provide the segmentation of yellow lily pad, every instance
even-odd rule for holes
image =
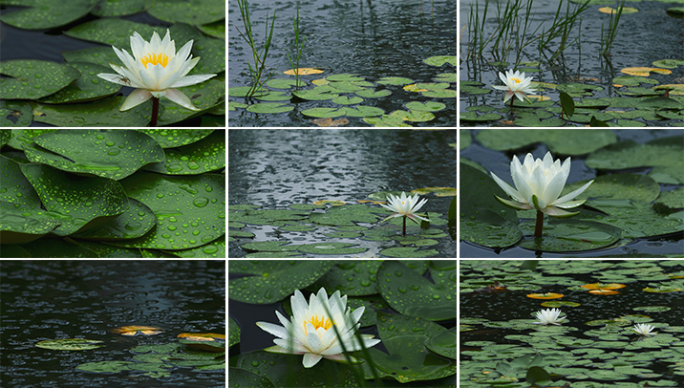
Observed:
[[[598,9],[599,12],[609,14],[617,14],[619,10],[614,8],[606,6],[608,7],[603,7]],[[622,12],[622,14],[629,14],[638,12],[638,9],[631,7],[623,7]]]
[[[416,86],[416,84],[411,84],[403,87],[404,90],[412,92],[424,92],[428,90],[426,89],[421,89]]]
[[[312,204],[317,205],[322,205],[329,204],[333,206],[342,206],[347,203],[346,202],[337,200],[319,200],[321,201],[316,201]]]
[[[159,334],[164,331],[157,327],[143,326],[124,326],[112,329],[111,330],[113,333],[128,336],[134,336],[138,334],[149,336]]]
[[[622,71],[620,72],[630,75],[648,77],[651,71],[652,72],[666,75],[672,73],[672,71],[665,69],[645,67],[631,67],[620,70]]]
[[[314,68],[298,68],[297,71],[297,75],[305,75],[320,74],[324,72],[324,70],[322,70]],[[295,75],[295,71],[293,69],[289,69],[291,70],[284,71],[284,74],[291,75]]]

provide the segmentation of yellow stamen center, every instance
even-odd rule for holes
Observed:
[[[521,83],[521,80],[518,78],[513,78],[513,81],[517,84]]]
[[[309,322],[313,325],[314,329],[323,328],[327,330],[332,327],[333,323],[332,321],[324,316],[320,318],[317,317],[319,316],[313,316],[310,320],[306,321],[305,322],[305,326],[306,328],[306,323],[310,323]]]
[[[158,54],[151,53],[146,56],[142,57],[141,60],[142,64],[147,68],[147,64],[150,63],[154,65],[160,64],[164,67],[166,67],[169,61],[169,59],[168,55],[162,53]]]

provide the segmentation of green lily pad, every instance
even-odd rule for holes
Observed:
[[[317,87],[309,90],[303,90],[293,91],[292,94],[302,99],[307,100],[329,100],[337,97],[340,95],[336,92],[332,92],[333,88],[328,89],[321,87]]]
[[[0,200],[0,209],[3,213],[0,217],[0,238],[4,244],[25,244],[37,240],[61,225],[60,221],[38,210],[34,210],[28,211],[22,208],[20,204],[7,202]],[[3,245],[3,251],[9,246]]]
[[[472,144],[472,136],[469,129],[460,129],[459,132],[459,144],[460,150],[462,150],[466,148]]]
[[[380,251],[380,255],[387,257],[404,258],[408,258],[412,257],[416,258],[433,257],[439,254],[439,251],[433,249],[425,250],[421,250],[417,247],[395,247],[391,248],[387,248]]]
[[[92,10],[96,3],[94,0],[75,0],[67,2],[57,2],[49,0],[33,0],[17,3],[12,1],[7,5],[19,5],[30,7],[7,13],[5,10],[0,17],[0,21],[7,24],[20,29],[36,30],[49,29],[66,25],[86,15]]]
[[[150,121],[152,109],[152,101],[150,100],[131,109],[124,112],[119,111],[125,97],[119,96],[114,96],[93,102],[80,104],[48,105],[39,104],[33,111],[33,120],[62,127],[142,127],[147,125]]]
[[[197,142],[183,147],[172,149],[166,149],[164,161],[153,164],[149,164],[143,169],[170,175],[195,175],[204,173],[210,171],[215,171],[225,167],[225,132],[221,130],[212,132],[209,136]]]
[[[672,209],[680,208],[684,208],[684,188],[680,187],[671,191],[667,191],[661,192],[658,198],[655,202],[656,204],[660,204]]]
[[[650,177],[638,174],[625,173],[623,174],[614,174],[598,176],[590,186],[575,199],[632,199],[650,202],[656,199],[660,192],[660,186]],[[581,181],[569,184],[564,188],[561,194],[568,193],[579,188],[588,181]],[[609,207],[612,205],[605,203]]]
[[[459,120],[466,122],[482,122],[498,120],[504,117],[500,115],[495,113],[487,113],[479,115],[475,112],[463,112],[459,114]]]
[[[146,5],[147,5],[145,1],[135,0],[120,0],[116,1],[98,2],[91,12],[93,15],[101,17],[108,17],[125,16],[145,11]]]
[[[231,317],[229,317],[229,347],[231,347],[236,344],[240,342],[240,329],[236,321]]]
[[[456,90],[448,89],[433,89],[435,90],[430,90],[421,92],[422,95],[426,97],[437,98],[456,98],[457,96],[457,92]]]
[[[115,94],[121,89],[120,85],[105,81],[97,76],[97,74],[111,72],[111,68],[91,63],[79,62],[71,62],[66,64],[80,71],[81,77],[73,83],[56,93],[40,99],[40,103],[58,104],[84,102],[95,100]]]
[[[0,127],[28,127],[32,121],[32,108],[28,102],[17,100],[4,100],[0,100]],[[5,141],[2,145],[6,144]]]
[[[303,87],[307,85],[305,81],[299,80],[298,84],[296,80],[290,79],[271,79],[266,82],[266,85],[272,88],[285,89],[289,89],[294,86]]]
[[[84,49],[60,52],[67,62],[82,62],[95,64],[109,68],[111,73],[111,67],[109,67],[109,63],[120,63],[120,60],[111,47],[92,47]]]
[[[225,39],[226,35],[225,31],[226,27],[226,23],[223,21],[217,21],[217,22],[201,25],[194,26],[207,35],[217,38],[221,39]]]
[[[447,63],[448,63],[455,67],[457,66],[457,60],[456,56],[433,56],[428,58],[427,58],[423,61],[430,66],[440,67]]]
[[[343,295],[356,296],[364,296],[373,295],[379,293],[377,286],[377,273],[382,262],[375,260],[369,260],[367,261],[351,261],[339,262],[328,272],[309,287],[312,292],[316,291],[323,287],[332,292],[339,290]],[[422,262],[413,260],[407,261],[402,262],[421,276],[427,268],[427,264],[418,266]]]
[[[191,0],[182,2],[170,1],[155,2],[147,11],[152,17],[171,23],[181,22],[195,25],[199,25],[216,22],[225,18],[225,1],[221,0]]]
[[[342,116],[346,114],[346,108],[332,108],[323,107],[319,108],[315,108],[307,109],[300,112],[307,116],[323,118],[331,118],[338,117]]]
[[[354,254],[364,252],[368,249],[367,248],[357,247],[351,247],[357,244],[349,243],[313,243],[315,244],[296,245],[297,250],[301,252],[313,254],[317,256],[326,255],[339,255]]]
[[[591,154],[586,161],[587,166],[597,169],[608,170],[641,167],[654,167],[648,175],[660,183],[677,184],[684,184],[684,143],[681,136],[676,136],[650,141],[644,144],[639,144],[630,140],[611,145]]]
[[[380,90],[376,91],[372,90],[367,90],[357,91],[354,93],[358,96],[366,98],[379,98],[388,96],[392,94],[390,90],[384,89],[385,90]]]
[[[288,112],[294,109],[294,106],[290,105],[287,105],[283,103],[257,103],[247,107],[246,110],[250,112],[259,114],[280,113]]]
[[[456,363],[452,360],[426,351],[424,343],[429,339],[447,330],[440,326],[423,319],[399,315],[387,314],[378,312],[378,326],[382,343],[388,351],[389,355],[374,348],[368,349],[369,356],[378,369],[377,373],[382,377],[391,377],[402,383],[420,380],[433,380],[456,375]],[[365,378],[371,379],[373,375],[365,362],[363,366]],[[366,356],[360,352],[356,352],[355,356],[363,358]],[[456,377],[454,376],[451,384],[456,385]]]
[[[344,206],[332,207],[327,209],[327,213],[313,213],[309,215],[309,221],[316,224],[342,226],[356,226],[355,222],[372,223],[377,221],[378,217],[371,213],[378,210],[364,205],[346,205]]]
[[[436,321],[456,318],[456,275],[455,268],[439,271],[431,268],[430,272],[435,278],[439,272],[443,272],[443,277],[446,273],[447,280],[440,284],[434,284],[415,272],[410,270],[398,261],[386,261],[380,266],[377,276],[377,284],[381,295],[393,309],[403,314]]]
[[[333,98],[332,101],[334,103],[344,105],[358,104],[364,102],[363,98],[359,97],[352,97],[350,98],[346,96],[338,96],[340,97]]]
[[[179,48],[191,39],[199,39],[204,36],[191,26],[180,23],[170,27],[154,26],[147,24],[135,22],[118,18],[103,18],[79,24],[63,33],[66,35],[78,39],[100,43],[122,49],[126,49],[130,54],[130,38],[134,32],[138,32],[146,40],[151,38],[155,31],[160,37],[164,37],[168,28],[171,38],[175,42],[176,48]],[[115,64],[121,64],[120,60],[115,60]],[[102,65],[108,65],[100,63]]]
[[[131,239],[141,237],[153,228],[157,223],[153,212],[146,206],[135,199],[129,198],[129,208],[122,214],[113,220],[97,228],[73,236],[80,239],[89,239],[101,241],[124,239]]]
[[[355,117],[366,117],[379,116],[384,114],[384,110],[380,108],[376,107],[364,106],[358,106],[354,107],[348,107],[344,108],[346,116]]]
[[[543,143],[547,145],[551,152],[566,155],[579,155],[591,152],[616,142],[617,138],[613,131],[606,129],[576,129],[569,131],[562,129],[550,129],[542,131],[531,129],[509,129],[505,131],[488,129],[483,129],[476,134],[476,139],[486,147],[499,151],[515,150],[536,143]]]
[[[251,304],[268,304],[277,302],[293,294],[297,290],[305,288],[329,271],[335,262],[322,260],[320,261],[299,261],[295,262],[285,261],[253,261],[243,267],[236,265],[231,265],[231,272],[236,273],[248,273],[258,275],[229,281],[229,291],[230,299]]]
[[[377,84],[398,85],[405,85],[413,83],[414,81],[410,79],[401,77],[384,77],[376,81]]]
[[[663,60],[658,60],[653,62],[653,66],[663,68],[675,68],[679,66],[684,66],[684,59],[661,59]]]
[[[442,356],[451,358],[456,359],[456,328],[454,327],[447,331],[432,337],[425,341],[425,346],[432,351]]]
[[[533,238],[523,240],[518,245],[525,248],[537,251],[560,252],[580,251],[601,248],[611,245],[620,239],[621,235],[621,229],[613,226],[595,222],[583,221],[567,219],[551,219],[545,221],[542,238],[540,242]],[[521,223],[520,227],[526,235],[533,235],[535,226],[535,221]]]
[[[645,77],[625,75],[626,76],[620,76],[613,78],[612,83],[629,86],[637,86],[642,83],[654,84],[655,85],[659,84],[660,82],[654,79]]]
[[[402,110],[398,110],[393,112],[389,115],[390,119],[399,121],[404,122],[404,121],[417,122],[424,122],[429,121],[434,119],[434,114],[424,111],[415,111],[407,112]]]
[[[255,98],[261,101],[289,101],[291,98],[291,94],[283,92],[273,92],[273,91],[265,94],[255,95]],[[245,107],[247,106],[246,104]]]
[[[518,219],[515,211],[501,204],[495,199],[494,195],[507,199],[507,194],[501,189],[491,177],[472,166],[461,163],[460,170],[461,204],[460,227],[462,240],[490,247],[506,247],[517,243],[522,237],[522,232],[518,227]]]
[[[99,362],[93,362],[81,364],[76,367],[77,370],[85,372],[98,373],[119,373],[123,371],[130,370],[130,366],[136,363],[128,361],[101,361]]]
[[[188,73],[189,75],[198,74],[216,74],[225,71],[225,59],[226,55],[225,50],[225,41],[221,39],[216,39],[205,37],[201,39],[196,39],[193,43],[191,52],[194,58],[202,58],[193,69]],[[170,36],[174,36],[172,31]],[[181,45],[176,47],[182,47]]]
[[[185,94],[200,111],[195,111],[182,107],[166,98],[160,98],[160,111],[158,122],[158,126],[167,125],[182,121],[199,115],[213,109],[219,105],[223,105],[222,99],[225,98],[225,84],[222,74],[202,83],[185,87],[177,88],[180,92]],[[163,105],[163,113],[161,110]]]
[[[111,242],[111,244],[122,247],[127,247],[172,250],[182,250],[202,246],[225,234],[225,179],[223,175],[211,174],[206,173],[198,176],[169,176],[143,171],[139,171],[120,182],[128,196],[140,201],[153,211],[157,219],[157,227],[141,238],[124,241]]]
[[[175,148],[189,145],[198,142],[214,133],[215,129],[165,129],[152,128],[148,129],[138,129],[154,139],[163,149],[171,148]]]
[[[109,131],[90,129],[62,129],[57,132],[47,133],[33,139],[39,147],[25,148],[27,158],[32,162],[46,164],[64,171],[88,174],[116,180],[122,179],[132,174],[146,164],[161,161],[164,157],[164,152],[159,145],[148,136],[135,130],[123,130]]]
[[[98,226],[110,220],[123,213],[129,205],[126,195],[121,186],[117,181],[99,177],[79,180],[75,180],[69,174],[45,165],[29,163],[20,165],[21,170],[36,191],[48,214],[63,224],[52,232],[62,237],[63,236]]]
[[[417,101],[414,101],[406,103],[406,107],[412,111],[416,111],[433,112],[440,111],[446,108],[446,105],[441,103],[435,102],[430,101],[423,103]]]
[[[86,350],[90,350],[98,348],[103,347],[103,345],[95,345],[103,342],[104,341],[86,339],[78,338],[68,338],[66,339],[61,339],[41,341],[35,344],[35,346],[40,348],[54,350],[64,350],[73,351]]]
[[[205,245],[190,249],[172,251],[166,252],[174,255],[178,257],[189,258],[221,258],[225,257],[225,249],[226,241],[224,235]]]
[[[53,94],[66,87],[73,82],[81,77],[81,73],[74,68],[64,64],[60,64],[52,62],[36,60],[12,60],[0,62],[0,73],[12,78],[0,78],[0,94],[5,99],[20,99],[35,100]]]

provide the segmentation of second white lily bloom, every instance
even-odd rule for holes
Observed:
[[[551,152],[547,152],[543,159],[535,159],[531,153],[527,154],[522,165],[516,156],[511,162],[510,169],[515,188],[502,180],[492,172],[492,179],[515,201],[506,200],[496,196],[497,200],[507,206],[520,210],[536,209],[550,216],[559,217],[570,217],[580,212],[569,212],[564,210],[582,205],[587,200],[572,200],[586,190],[593,181],[587,183],[578,189],[559,198],[570,172],[570,160],[569,156],[561,165],[560,159],[554,162]]]

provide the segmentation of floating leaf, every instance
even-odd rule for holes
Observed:
[[[95,345],[103,342],[104,341],[86,339],[80,338],[68,338],[66,339],[61,339],[41,341],[35,344],[35,346],[40,348],[54,350],[64,350],[73,351],[86,350],[90,350],[98,348],[103,347],[103,345]]]
[[[139,334],[141,335],[148,336],[160,334],[164,331],[157,327],[145,326],[123,326],[109,330],[116,334],[120,334],[126,336],[135,336]]]
[[[325,71],[320,69],[314,68],[297,68],[296,71],[297,75],[305,75],[320,74],[324,72]],[[295,71],[291,69],[286,71],[282,73],[289,75],[295,75]]]
[[[427,58],[423,61],[427,64],[431,66],[440,67],[444,65],[446,63],[448,63],[455,67],[457,66],[457,60],[456,56],[433,56],[428,58]]]
[[[169,1],[160,1],[153,3],[151,7],[147,9],[148,14],[156,18],[171,23],[181,22],[195,25],[199,25],[211,23],[221,20],[225,18],[225,0],[188,0],[183,2]]]
[[[629,75],[647,77],[650,75],[650,72],[667,75],[672,73],[672,71],[665,69],[656,68],[642,67],[630,67],[628,68],[621,69],[621,72]]]
[[[12,78],[0,78],[0,95],[5,99],[14,99],[35,100],[53,94],[66,87],[73,82],[81,77],[81,73],[74,68],[64,64],[37,60],[12,60],[0,62],[0,73],[8,76]]]
[[[245,109],[250,112],[259,114],[280,113],[288,112],[294,109],[294,106],[290,105],[287,105],[283,103],[259,103],[250,105]]]
[[[30,7],[16,10],[8,13],[5,10],[0,17],[0,21],[17,28],[35,30],[50,29],[66,25],[88,14],[95,5],[96,2],[91,0],[71,0],[67,2],[57,2],[49,0],[33,0],[29,1],[24,1],[20,3],[10,2],[9,5],[20,5]]]

